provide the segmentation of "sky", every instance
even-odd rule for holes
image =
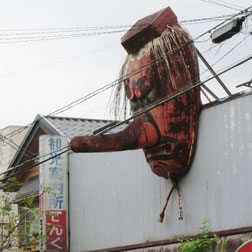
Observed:
[[[35,118],[37,114],[46,115],[71,103],[93,92],[117,79],[122,64],[127,54],[120,43],[120,39],[130,27],[138,20],[159,10],[170,6],[180,21],[209,18],[234,14],[251,5],[251,0],[232,0],[193,0],[189,1],[175,0],[145,0],[133,1],[109,0],[105,1],[65,0],[1,0],[0,5],[0,84],[1,91],[0,106],[0,130],[10,125],[26,125],[31,123]],[[252,54],[252,35],[248,34],[252,31],[252,14],[243,22],[243,28],[240,33],[220,44],[212,44],[209,32],[195,41],[196,46],[216,72]],[[111,89],[57,115],[62,116],[101,119],[113,119],[108,110]],[[233,94],[249,88],[236,88],[235,86],[252,79],[252,59],[241,66],[220,77]],[[182,22],[183,27],[187,29],[193,39],[222,22],[214,20],[195,24],[195,22]],[[221,97],[227,96],[216,81],[211,81],[206,85]],[[201,81],[210,76],[203,64],[199,61],[201,72]]]

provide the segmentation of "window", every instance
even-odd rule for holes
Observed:
[[[23,209],[20,205],[19,212],[21,217],[20,218],[21,223],[20,226],[20,241],[19,246],[21,247],[25,247],[30,245],[37,244],[38,242],[36,238],[39,233],[39,210],[38,212],[39,206],[39,200],[35,200],[31,208],[35,210],[31,210]]]

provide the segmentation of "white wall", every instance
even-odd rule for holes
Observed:
[[[180,182],[184,215],[184,221],[178,221],[178,202],[176,193],[174,191],[167,208],[163,225],[157,221],[171,186],[170,182],[153,174],[145,160],[142,150],[112,153],[70,154],[69,166],[70,176],[70,215],[71,251],[84,251],[114,247],[172,238],[176,235],[188,235],[198,233],[201,220],[207,217],[211,222],[211,231],[217,231],[252,226],[252,204],[251,200],[252,189],[251,185],[252,171],[252,96],[248,95],[202,111],[200,118],[199,134],[196,154],[190,171]]]

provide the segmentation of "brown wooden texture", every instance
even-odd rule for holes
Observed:
[[[174,182],[187,171],[192,159],[196,143],[197,133],[198,118],[200,107],[200,89],[196,88],[171,100],[162,105],[156,107],[138,117],[123,131],[113,134],[93,136],[84,136],[76,137],[71,141],[70,145],[73,151],[78,152],[118,151],[142,148],[145,153],[146,159],[154,173],[165,178],[171,178]],[[122,77],[126,76],[123,83],[126,95],[130,102],[131,108],[133,112],[141,110],[146,106],[153,103],[190,85],[199,81],[198,63],[196,53],[193,44],[189,43],[190,39],[187,33],[177,23],[166,27],[160,36],[146,43],[137,53],[129,54],[121,70]],[[161,11],[163,21],[165,18],[164,13],[168,14],[167,20],[172,12],[169,7],[165,11]],[[156,13],[151,16],[156,21]],[[127,42],[126,35],[124,37],[124,41]],[[133,38],[129,36],[129,41]]]

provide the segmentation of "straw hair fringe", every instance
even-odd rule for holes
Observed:
[[[150,79],[154,81],[154,85],[158,85],[161,93],[163,92],[169,82],[171,91],[175,91],[181,88],[178,84],[182,78],[187,81],[187,84],[192,84],[195,78],[191,73],[196,71],[196,77],[198,75],[196,53],[192,44],[186,46],[192,47],[190,51],[183,48],[171,56],[166,56],[171,52],[190,41],[189,35],[186,33],[180,25],[174,25],[172,26],[167,26],[166,30],[158,37],[149,42],[135,54],[127,56],[119,74],[119,79],[123,79],[128,74],[132,74],[127,72],[130,57],[134,57],[143,50],[145,55],[147,55],[150,60],[150,62],[154,60],[154,62],[150,64]],[[112,91],[112,98],[110,107],[110,111],[114,116],[115,119],[124,119],[131,114],[129,103],[128,99],[127,99],[124,87],[124,83],[122,80]],[[191,59],[196,59],[193,63]],[[162,71],[157,70],[162,68]]]

